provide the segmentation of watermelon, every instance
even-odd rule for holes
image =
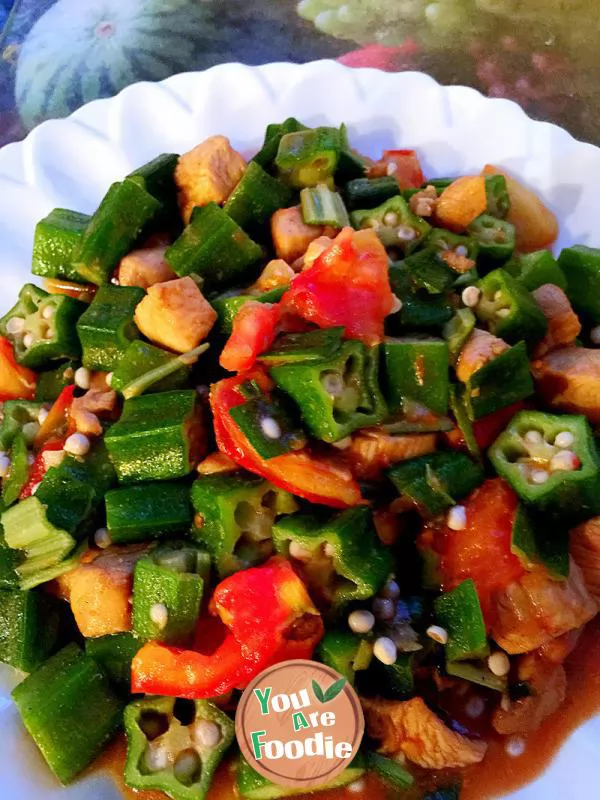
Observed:
[[[58,0],[36,22],[24,40],[17,64],[15,87],[16,103],[24,125],[29,129],[45,119],[65,116],[84,103],[100,97],[112,96],[130,83],[141,80],[160,80],[181,71],[208,66],[215,61],[223,35],[217,24],[216,13],[220,3],[216,0]]]

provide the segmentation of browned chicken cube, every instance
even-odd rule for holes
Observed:
[[[287,287],[296,273],[283,259],[272,259],[266,266],[257,280],[251,288],[251,293],[255,294],[259,294],[270,291],[274,289]]]
[[[185,277],[163,283],[156,284],[150,287],[146,295],[138,305],[135,312],[135,322],[142,333],[155,344],[180,353],[186,352],[196,347],[208,335],[218,316],[191,277]]]
[[[175,171],[175,180],[178,187],[178,199],[181,213],[185,223],[189,222],[193,208],[206,205],[211,202],[219,204],[225,202],[242,177],[246,169],[246,162],[242,155],[233,148],[228,138],[220,134],[210,137],[190,151],[181,156]]]
[[[486,331],[476,328],[471,335],[461,350],[456,367],[456,375],[461,382],[466,383],[472,375],[497,356],[509,349],[509,345],[503,340]]]
[[[359,480],[376,480],[381,478],[384,470],[396,463],[433,452],[436,447],[436,433],[420,434],[392,435],[377,429],[366,429],[354,435],[350,445],[345,452],[350,464],[354,476]]]
[[[78,432],[88,436],[100,436],[103,431],[99,416],[110,414],[115,408],[117,400],[116,392],[109,389],[90,388],[84,395],[74,398],[69,412],[70,418]]]
[[[572,347],[555,350],[532,363],[534,377],[537,391],[544,401],[552,407],[569,413],[584,414],[594,424],[600,423],[600,393],[597,389],[600,385],[600,350]]]
[[[561,288],[553,284],[544,284],[532,292],[534,298],[548,321],[548,330],[542,341],[536,346],[535,355],[538,359],[548,352],[557,348],[572,345],[581,332],[581,324],[578,317],[574,312],[567,296]]]
[[[582,572],[587,588],[600,608],[600,517],[596,516],[582,524],[570,532],[570,554]]]
[[[123,286],[134,286],[146,289],[155,284],[175,279],[177,276],[166,261],[164,255],[167,248],[166,244],[152,247],[147,247],[135,250],[130,253],[121,260],[118,267],[116,276],[119,284]]]
[[[304,224],[300,205],[286,209],[280,209],[274,213],[271,219],[271,231],[276,255],[290,264],[304,255],[310,243],[322,235],[325,229],[321,226]]]

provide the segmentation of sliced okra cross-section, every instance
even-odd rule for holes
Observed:
[[[384,247],[396,248],[407,255],[414,251],[431,230],[431,226],[422,218],[413,213],[405,199],[399,195],[389,198],[378,207],[353,211],[349,216],[354,229],[374,228]]]

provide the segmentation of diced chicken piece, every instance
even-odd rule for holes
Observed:
[[[588,590],[600,608],[600,517],[596,517],[587,521],[570,532],[570,552],[573,559],[581,570]]]
[[[186,352],[196,347],[208,334],[216,321],[217,315],[191,277],[185,277],[152,286],[148,289],[147,294],[137,306],[135,313],[135,322],[142,333],[154,343],[180,353]]]
[[[538,568],[524,574],[519,580],[512,583],[495,597],[495,618],[492,628],[492,636],[499,645],[510,654],[531,652],[570,631],[581,627],[597,614],[596,604],[587,589],[580,569],[571,558],[569,576],[567,581],[553,580],[544,568]]]
[[[431,217],[435,212],[438,196],[436,188],[432,185],[427,185],[425,188],[416,192],[410,197],[409,204],[411,209],[417,216],[424,217]]]
[[[103,429],[98,415],[109,414],[115,409],[117,400],[116,392],[109,389],[105,390],[91,387],[83,396],[74,398],[70,411],[70,417],[77,431],[88,436],[101,436]]]
[[[484,757],[487,747],[486,742],[470,739],[449,729],[434,712],[429,709],[421,697],[416,697],[406,701],[361,699],[365,713],[367,729],[371,737],[381,741],[381,753],[394,756],[402,754],[409,760],[422,767],[430,769],[460,768],[479,763]]]
[[[277,288],[283,288],[288,287],[292,279],[296,273],[288,263],[282,259],[274,259],[268,263],[255,283],[251,288],[251,294],[259,294],[270,291]]]
[[[246,169],[246,162],[242,155],[233,148],[228,138],[220,135],[210,137],[180,157],[175,173],[175,181],[179,189],[178,196],[179,204],[183,220],[188,224],[194,207],[206,205],[211,202],[220,204],[225,202],[242,177]]]
[[[204,475],[208,475],[225,473],[235,471],[239,469],[238,465],[225,454],[218,451],[208,455],[204,460],[199,463],[197,467],[197,473]]]
[[[366,429],[352,436],[352,441],[345,453],[349,461],[354,477],[360,480],[375,480],[381,477],[383,470],[396,463],[429,453],[434,452],[436,445],[436,433],[423,434],[391,435],[377,429]]]
[[[529,696],[510,702],[505,706],[498,707],[493,714],[492,723],[497,732],[504,735],[523,734],[537,730],[545,719],[555,712],[565,700],[567,688],[567,680],[565,671],[562,665],[554,664],[544,659],[538,651],[520,658],[517,673],[519,682],[526,683],[531,693]]]
[[[136,249],[120,260],[116,275],[119,285],[140,287],[146,289],[155,284],[176,279],[177,276],[166,261],[164,255],[168,246],[161,245]]]
[[[531,362],[537,391],[547,404],[561,411],[584,414],[594,424],[600,423],[600,394],[598,390],[600,383],[600,350],[575,347],[557,349],[547,354],[542,358]]]
[[[572,345],[581,332],[581,324],[578,317],[574,312],[566,295],[561,288],[553,284],[544,284],[532,292],[533,296],[548,321],[548,332],[536,348],[535,355],[538,359],[548,352],[557,348]]]
[[[509,349],[509,345],[503,340],[486,331],[476,328],[463,347],[459,356],[456,368],[456,375],[461,382],[466,383],[470,377],[488,362],[492,360],[497,356]]]
[[[290,264],[305,254],[310,243],[324,234],[324,227],[315,225],[308,225],[304,223],[300,205],[285,209],[280,209],[274,213],[271,219],[271,231],[276,255]]]
[[[131,630],[131,606],[132,578],[135,564],[148,550],[148,545],[134,545],[125,547],[112,547],[104,551],[90,550],[82,556],[82,564],[56,579],[60,595],[69,602],[77,625],[82,635],[88,638],[93,638]]]

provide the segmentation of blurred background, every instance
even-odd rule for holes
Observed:
[[[181,71],[200,70],[228,60],[256,64],[280,60],[304,62],[320,58],[335,58],[352,67],[370,66],[389,71],[415,69],[426,71],[445,84],[468,84],[491,96],[515,99],[534,117],[559,123],[579,138],[600,144],[600,59],[598,52],[600,17],[598,0],[0,0],[0,144],[19,139],[44,119],[65,116],[87,101],[115,94],[130,83],[141,80],[159,80]]]

